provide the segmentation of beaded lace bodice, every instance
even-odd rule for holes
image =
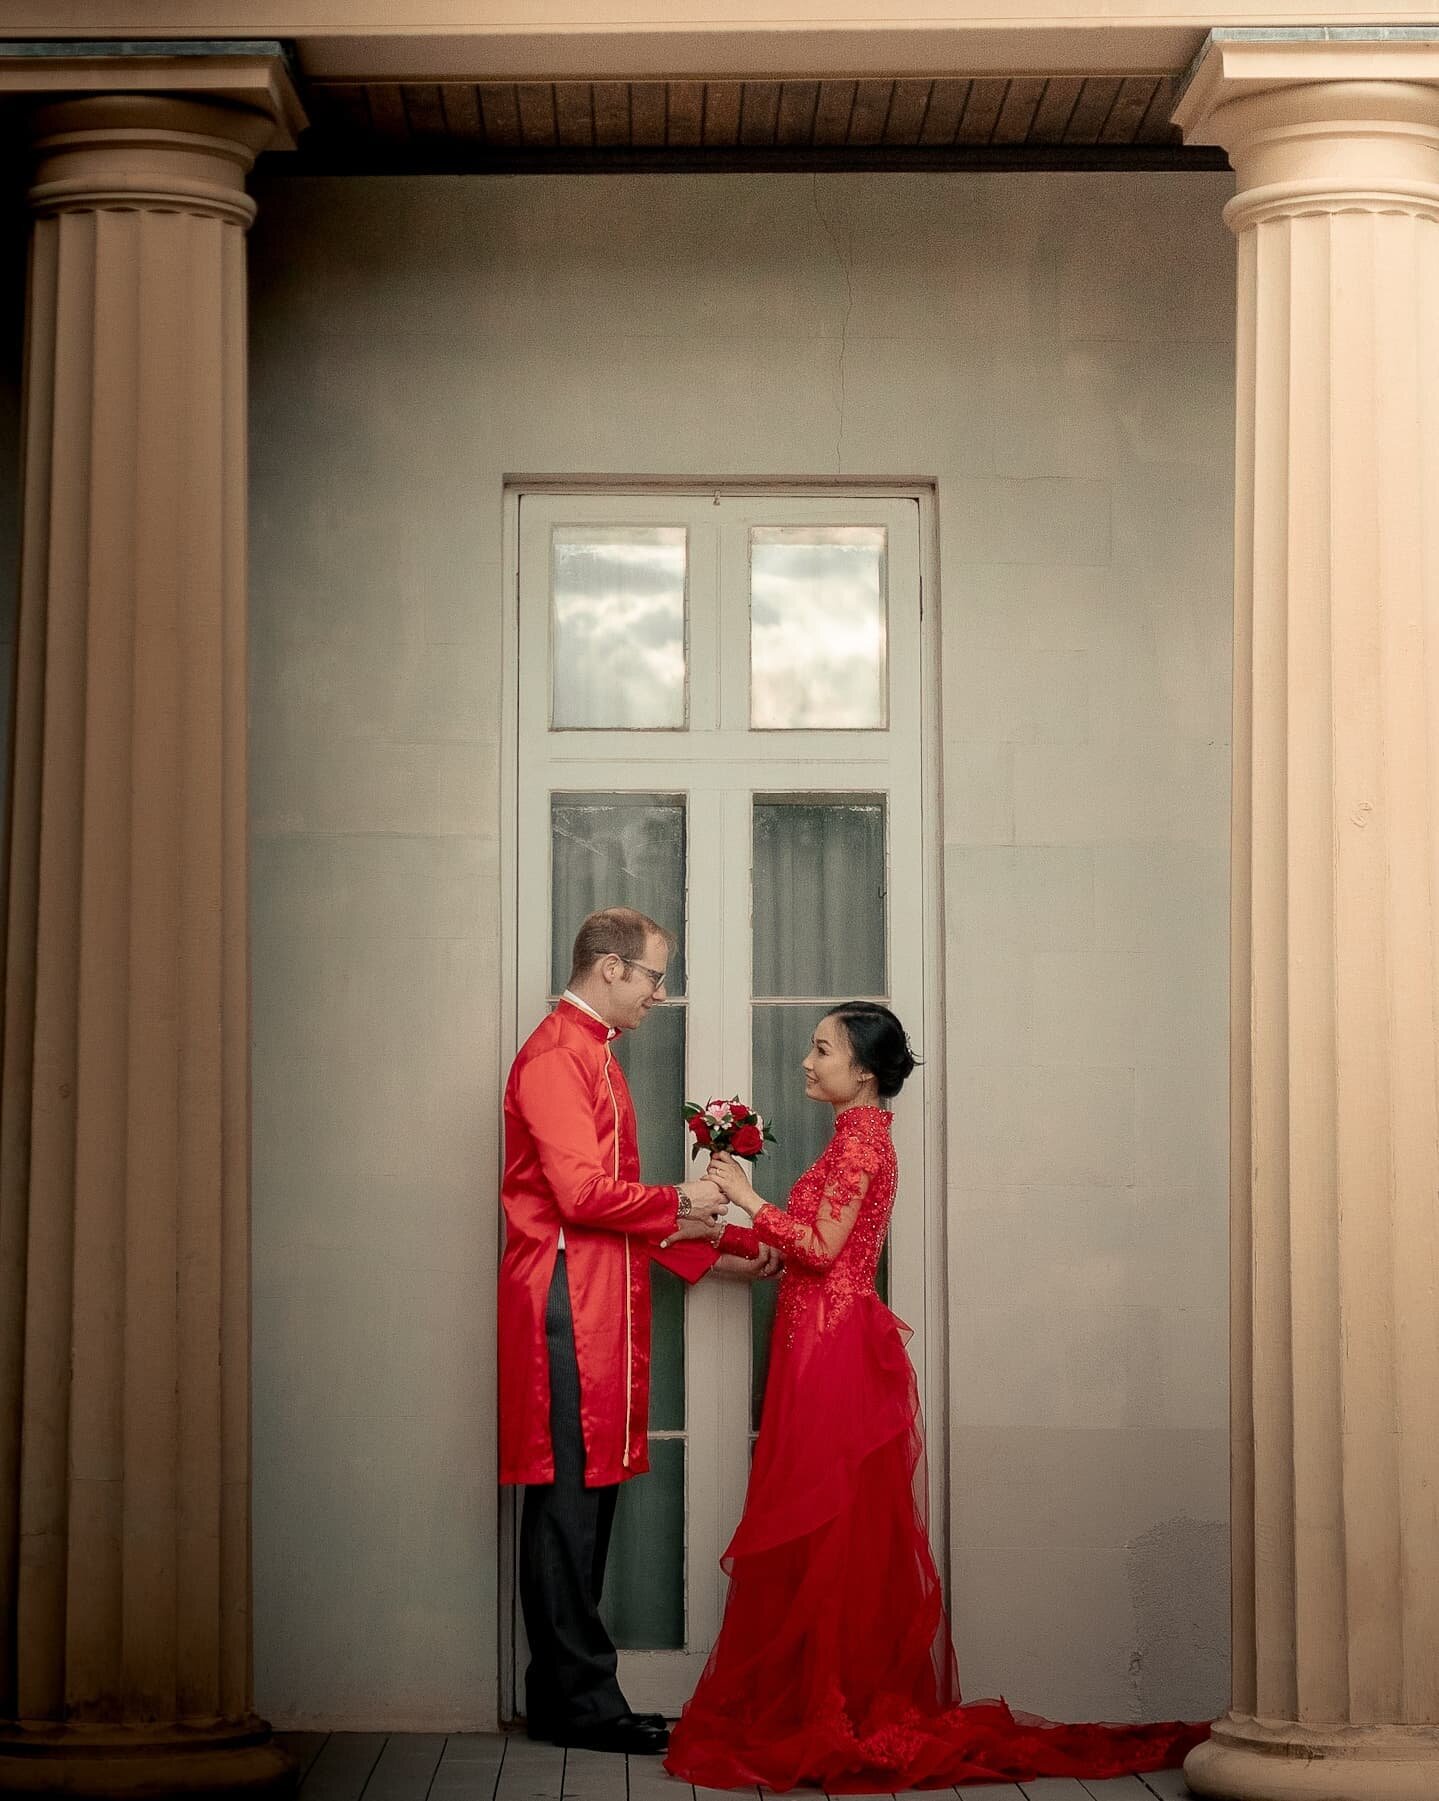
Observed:
[[[878,1107],[851,1107],[837,1116],[834,1135],[822,1154],[792,1187],[787,1212],[766,1204],[754,1215],[755,1234],[781,1251],[786,1262],[777,1305],[776,1330],[789,1339],[797,1320],[822,1298],[827,1302],[826,1317],[833,1321],[859,1296],[874,1292],[876,1273],[895,1196],[897,1163],[891,1137],[892,1114]]]

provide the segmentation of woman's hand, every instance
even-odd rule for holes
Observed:
[[[762,1244],[758,1257],[750,1259],[726,1252],[718,1257],[711,1273],[725,1280],[752,1282],[771,1279],[781,1274],[783,1265],[780,1253],[773,1247]]]
[[[711,1157],[706,1173],[707,1177],[717,1185],[727,1201],[738,1206],[752,1217],[765,1204],[753,1187],[747,1175],[733,1156],[726,1152],[714,1152]]]

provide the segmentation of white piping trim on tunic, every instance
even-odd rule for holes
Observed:
[[[622,1466],[628,1469],[630,1462],[630,1439],[632,1419],[632,1383],[633,1347],[631,1274],[629,1234],[624,1234],[625,1264],[626,1374],[626,1401]],[[607,1042],[605,1052],[604,1074],[612,1105],[614,1128],[613,1153],[613,1176],[617,1182],[620,1175],[620,1117],[618,1105],[610,1075],[611,1051]]]

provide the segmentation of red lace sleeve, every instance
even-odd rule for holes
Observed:
[[[856,1223],[871,1180],[870,1158],[863,1144],[848,1141],[835,1149],[814,1224],[807,1225],[767,1203],[754,1215],[754,1229],[759,1239],[780,1249],[788,1260],[814,1271],[826,1271],[839,1256]]]
[[[728,1253],[751,1261],[760,1254],[761,1242],[757,1234],[752,1228],[730,1225],[725,1225],[716,1249],[722,1254]]]

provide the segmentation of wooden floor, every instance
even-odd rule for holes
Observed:
[[[737,1793],[758,1797],[767,1791],[698,1791],[667,1777],[658,1759],[620,1757],[535,1743],[522,1736],[322,1733],[280,1733],[279,1738],[299,1759],[302,1773],[300,1801],[438,1801],[719,1801]],[[992,1784],[895,1796],[895,1801],[1029,1801],[1181,1801],[1190,1794],[1178,1770],[1144,1776],[1083,1783],[1067,1779],[1047,1779],[1018,1785]],[[818,1791],[804,1790],[805,1801],[818,1801]]]

